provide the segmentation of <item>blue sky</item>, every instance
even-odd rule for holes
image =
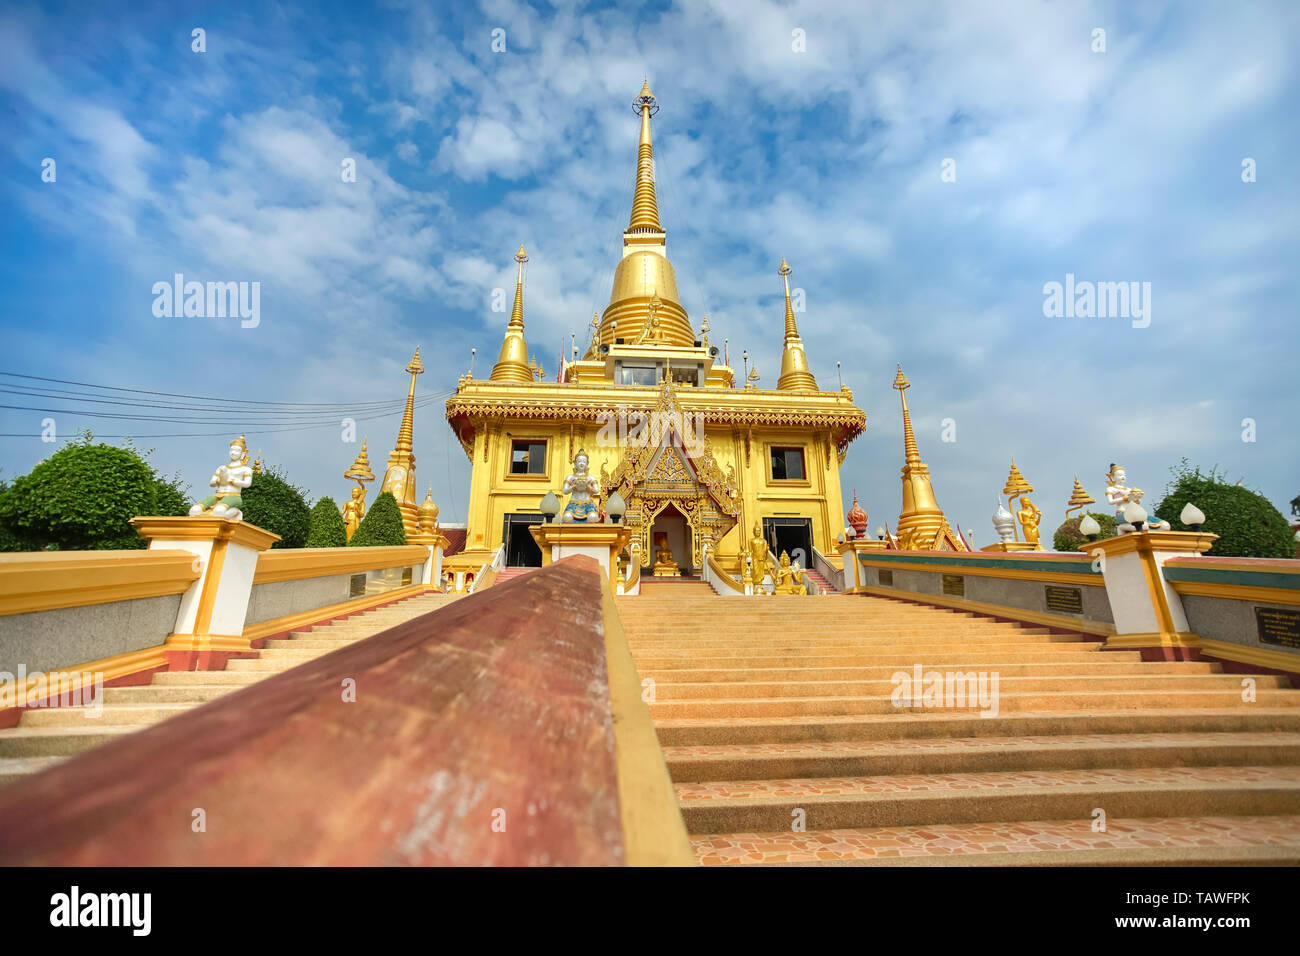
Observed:
[[[553,374],[557,349],[605,306],[631,200],[637,124],[629,103],[647,74],[662,107],[654,125],[661,211],[686,308],[738,357],[747,348],[769,388],[779,367],[783,313],[776,267],[785,255],[808,305],[798,318],[814,373],[824,388],[837,386],[835,362],[869,420],[842,470],[875,522],[897,519],[903,446],[894,365],[905,367],[919,444],[948,517],[988,544],[991,513],[1014,455],[1054,528],[1076,474],[1097,498],[1109,461],[1121,462],[1154,503],[1178,459],[1218,466],[1283,507],[1300,491],[1294,351],[1300,254],[1297,99],[1300,10],[1294,3],[839,3],[483,4],[128,4],[116,9],[52,3],[0,6],[0,168],[2,372],[251,402],[362,403],[400,400],[412,348],[425,350],[416,423],[417,472],[450,520],[464,520],[470,466],[444,423],[441,404],[477,347],[480,373],[493,361],[507,316],[491,310],[493,289],[512,288],[515,248],[529,248],[526,318],[530,348]],[[53,448],[36,437],[51,416],[61,437],[87,426],[102,435],[201,432],[254,406],[221,401],[187,425],[93,420],[72,411],[1,410],[0,447],[0,475],[22,474]],[[314,495],[346,495],[343,473],[356,453],[336,424],[284,433],[244,426],[251,446]],[[228,319],[154,317],[152,285],[179,272],[200,280],[261,282],[261,323],[253,329]],[[1136,329],[1128,318],[1045,318],[1043,285],[1070,275],[1089,281],[1151,283],[1151,325]],[[221,437],[139,438],[160,466],[200,488],[224,453]],[[377,471],[395,440],[398,416],[359,421]],[[86,401],[8,394],[0,404],[88,409]],[[341,182],[342,159],[356,159],[357,182]],[[193,28],[206,30],[206,53],[191,51]],[[43,158],[56,159],[56,182],[41,181]],[[1243,159],[1255,160],[1257,181],[1242,182]],[[955,441],[940,440],[945,418],[955,422]],[[0,389],[36,383],[0,377]],[[957,181],[940,177],[951,157]]]

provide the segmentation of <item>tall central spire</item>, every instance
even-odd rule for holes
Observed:
[[[635,188],[629,225],[623,232],[623,256],[615,270],[609,304],[602,315],[599,330],[599,341],[610,345],[642,343],[690,348],[695,344],[695,334],[687,313],[681,304],[674,271],[666,253],[666,234],[660,221],[655,188],[655,171],[649,119],[658,112],[659,105],[646,80],[632,103],[641,120]],[[653,323],[651,303],[657,299]]]
[[[897,526],[900,544],[904,549],[919,550],[967,550],[964,541],[952,531],[942,510],[935,499],[928,468],[921,459],[911,421],[905,393],[910,384],[899,365],[892,387],[899,390],[902,405],[905,445],[905,463],[901,473],[903,497],[902,506]]]
[[[530,369],[524,332],[523,307],[523,284],[524,264],[529,259],[522,244],[514,257],[518,265],[517,282],[512,313],[503,340],[498,359],[490,375],[490,380],[521,383],[535,381],[535,376]]]
[[[785,302],[785,332],[781,371],[777,384],[778,389],[791,390],[816,391],[818,386],[810,370],[806,354],[796,324],[791,298],[789,278],[792,271],[783,256],[778,272],[783,278]]]
[[[641,118],[641,127],[634,198],[628,230],[649,229],[662,232],[655,189],[655,175],[651,136],[650,119],[659,109],[658,102],[649,88],[647,77],[641,91],[634,100],[634,108],[639,110]]]

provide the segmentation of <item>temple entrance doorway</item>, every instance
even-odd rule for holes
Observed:
[[[691,532],[686,519],[676,507],[670,503],[655,517],[651,528],[650,541],[650,565],[652,570],[658,560],[659,540],[660,533],[666,534],[666,542],[678,567],[683,574],[694,575],[696,571],[691,562]]]
[[[797,562],[804,569],[810,568],[812,564],[811,520],[806,518],[763,518],[763,532],[774,560],[779,560],[782,551],[788,553],[792,562]]]
[[[535,514],[509,514],[504,517],[503,541],[505,545],[505,566],[510,567],[542,567],[541,551],[536,541],[529,532],[529,527],[544,522],[544,516]]]

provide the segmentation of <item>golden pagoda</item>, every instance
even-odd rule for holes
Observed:
[[[968,549],[963,539],[953,532],[935,498],[930,479],[928,467],[922,462],[913,430],[905,394],[910,385],[899,364],[892,387],[899,390],[902,406],[905,446],[905,463],[901,473],[903,489],[902,507],[897,526],[897,536],[900,548],[907,550],[945,550],[964,551]]]
[[[530,372],[524,340],[522,248],[514,308],[498,362],[487,379],[464,376],[446,407],[447,420],[473,465],[464,553],[453,560],[475,570],[504,547],[506,565],[541,563],[528,527],[544,519],[539,507],[548,490],[558,493],[580,447],[587,449],[591,474],[598,479],[600,506],[617,491],[647,575],[662,540],[684,573],[699,575],[708,548],[725,571],[738,575],[742,551],[756,522],[778,552],[800,549],[811,559],[814,547],[836,562],[835,538],[845,527],[839,472],[850,442],[865,429],[865,417],[848,389],[821,392],[811,370],[789,303],[789,266],[782,261],[786,319],[782,369],[775,388],[759,388],[756,371],[740,389],[719,348],[709,345],[710,321],[701,315],[699,334],[680,295],[657,203],[651,120],[660,107],[647,82],[632,102],[640,127],[632,205],[606,308],[591,319],[591,341],[558,384]]]

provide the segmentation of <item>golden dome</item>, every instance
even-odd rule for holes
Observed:
[[[853,497],[853,504],[846,517],[848,522],[854,529],[857,534],[861,536],[865,534],[868,522],[868,514],[861,508],[855,490]]]
[[[432,499],[430,485],[425,499],[418,508],[419,525],[432,528],[436,526],[439,509]]]
[[[618,322],[617,337],[630,344],[640,333],[648,320],[651,297],[658,297],[659,338],[655,340],[670,345],[691,347],[696,339],[686,311],[680,303],[674,269],[666,257],[654,251],[642,250],[627,254],[617,266],[614,275],[610,303],[603,315],[600,328],[601,342],[613,344],[615,336],[612,324]]]

